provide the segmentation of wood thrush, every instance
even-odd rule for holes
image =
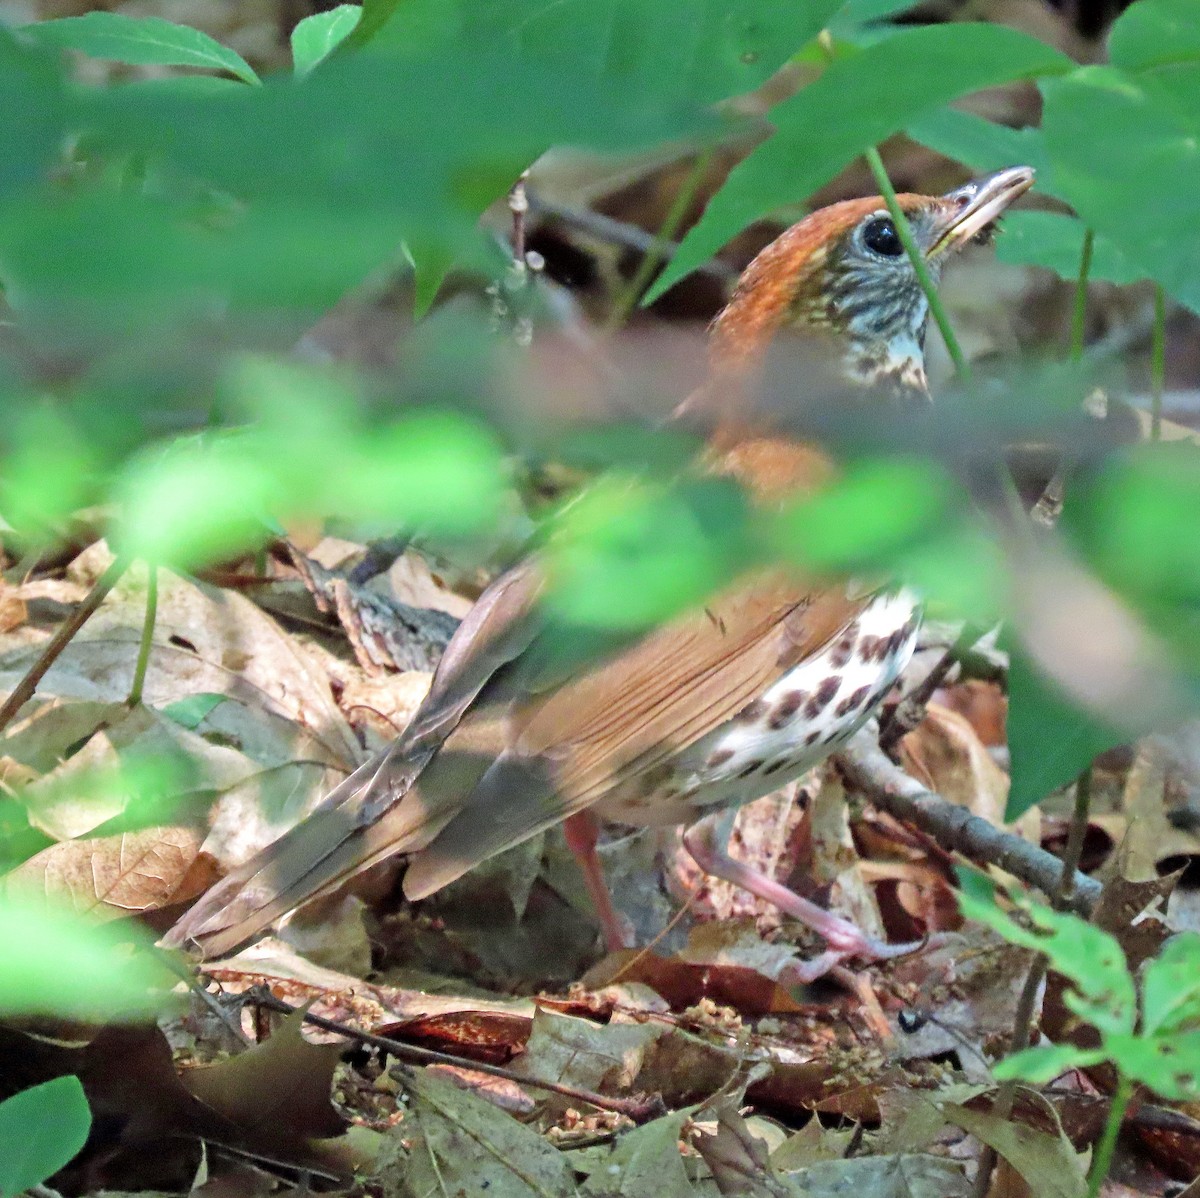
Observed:
[[[829,944],[817,971],[848,957],[877,960],[907,949],[874,941],[855,926],[728,857],[715,843],[712,813],[768,794],[813,767],[861,726],[896,680],[912,653],[918,624],[917,600],[906,592],[807,582],[783,570],[759,571],[609,657],[548,684],[536,666],[545,565],[534,556],[504,574],[486,590],[449,643],[424,702],[401,737],[341,783],[309,817],[224,879],[179,921],[167,939],[213,956],[228,952],[301,903],[335,890],[354,875],[398,853],[405,856],[404,892],[413,900],[428,895],[494,855],[564,820],[611,948],[625,939],[594,853],[596,815],[636,825],[688,823],[685,843],[702,868],[763,897],[819,932]],[[682,405],[681,415],[702,420],[710,432],[703,468],[737,478],[758,504],[776,504],[829,478],[833,465],[824,452],[774,428],[771,420],[738,398],[770,345],[786,337],[822,364],[802,380],[866,411],[928,401],[923,354],[928,304],[882,198],[835,203],[794,225],[754,259],[712,329],[712,381]],[[1013,167],[940,196],[902,195],[899,202],[933,274],[953,251],[988,232],[999,215],[1032,185],[1032,170]]]

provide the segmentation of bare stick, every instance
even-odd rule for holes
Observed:
[[[1057,857],[930,791],[890,761],[877,746],[867,744],[861,738],[837,756],[843,774],[871,803],[930,834],[945,850],[956,851],[977,864],[998,866],[1024,882],[1050,896],[1058,892],[1062,863]],[[1088,916],[1101,895],[1101,883],[1076,872],[1073,881],[1074,887],[1066,902],[1066,909]]]
[[[13,690],[0,708],[0,732],[7,726],[26,702],[33,696],[40,681],[69,643],[99,606],[115,584],[128,568],[130,561],[129,557],[118,556],[101,575],[80,604],[49,641],[33,665]]]
[[[400,1059],[423,1065],[438,1064],[467,1069],[556,1093],[573,1100],[625,1115],[638,1124],[665,1113],[662,1101],[658,1096],[624,1099],[607,1096],[571,1086],[524,1076],[502,1067],[420,1047],[360,1030],[342,1023],[303,1011],[303,1021],[383,1050]],[[292,1014],[302,1010],[277,998],[265,987],[256,987],[248,993],[248,999],[258,1005],[286,1014]]]

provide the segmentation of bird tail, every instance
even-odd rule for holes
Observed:
[[[453,809],[441,813],[428,809],[415,783],[430,753],[402,753],[395,744],[360,767],[329,794],[308,817],[229,874],[178,920],[161,942],[167,947],[188,948],[209,959],[230,953],[260,933],[275,920],[301,904],[332,893],[353,876],[398,853],[414,852],[427,845],[453,815]]]

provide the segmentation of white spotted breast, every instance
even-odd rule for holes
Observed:
[[[920,620],[916,597],[906,590],[880,593],[820,651],[786,673],[734,717],[682,751],[667,768],[655,769],[653,778],[634,779],[600,801],[594,810],[605,818],[638,825],[690,823],[716,808],[744,803],[770,793],[809,770],[846,741],[866,721],[895,682],[912,656]]]

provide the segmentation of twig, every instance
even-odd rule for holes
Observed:
[[[663,240],[637,226],[589,210],[573,208],[544,198],[534,192],[527,192],[530,211],[536,215],[549,218],[601,241],[648,256],[657,244],[662,257],[671,257],[678,248],[678,242]],[[724,283],[733,283],[740,273],[729,264],[719,259],[713,259],[697,267],[695,273],[707,275]]]
[[[889,754],[902,737],[917,727],[923,719],[928,704],[959,659],[976,644],[982,635],[977,628],[967,624],[923,680],[898,703],[895,708],[882,719],[879,738],[880,747]]]
[[[621,1114],[640,1124],[666,1112],[660,1096],[625,1099],[605,1096],[588,1090],[525,1076],[499,1066],[420,1047],[370,1033],[312,1013],[278,999],[263,985],[248,992],[248,1000],[260,1006],[286,1014],[293,1014],[301,1010],[305,1022],[383,1050],[402,1060],[424,1065],[439,1064],[467,1069],[556,1093],[576,1101]]]
[[[998,866],[1024,882],[1050,896],[1057,892],[1062,864],[1057,857],[931,792],[889,760],[877,746],[865,743],[862,737],[838,754],[839,765],[847,780],[878,807],[930,834],[945,850],[956,851],[975,863]],[[1100,898],[1101,883],[1078,873],[1066,908],[1087,916]]]
[[[1050,899],[1054,910],[1066,910],[1077,887],[1078,868],[1088,824],[1092,776],[1090,765],[1077,780],[1072,818],[1062,858],[1058,887]],[[1044,954],[1037,954],[1030,965],[1014,1015],[1014,1030],[1009,1052],[1014,1055],[1031,1044],[1037,1000],[1047,973],[1048,959]],[[997,1151],[990,1145],[983,1145],[973,1188],[973,1198],[985,1198],[990,1188],[991,1176],[997,1160]],[[1012,1115],[1017,1089],[1017,1080],[1008,1080],[1001,1084],[992,1107],[992,1114],[1001,1119],[1007,1119]]]
[[[92,588],[72,614],[59,628],[30,669],[21,679],[0,708],[0,732],[7,726],[27,701],[33,696],[40,681],[69,643],[99,606],[115,584],[128,568],[130,561],[129,557],[118,556],[96,581]]]

